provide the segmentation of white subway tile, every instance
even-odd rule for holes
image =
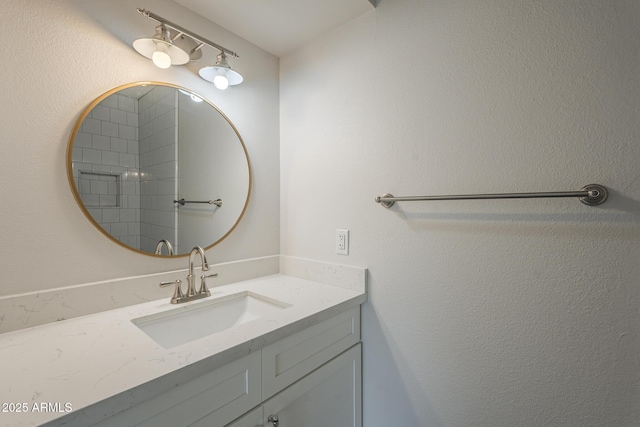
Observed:
[[[110,150],[116,152],[127,152],[127,147],[128,145],[126,140],[119,138],[110,138]]]
[[[93,119],[109,121],[110,119],[110,108],[107,107],[103,105],[98,104],[92,109],[90,114],[88,115]]]
[[[117,137],[119,136],[118,132],[118,124],[105,121],[101,121],[101,131],[100,133],[105,136],[112,137]]]
[[[74,140],[74,148],[91,148],[92,142],[91,134],[86,132],[81,132],[81,131],[76,133],[76,136]]]
[[[103,151],[102,154],[102,164],[107,165],[111,165],[115,166],[119,165],[119,153],[111,151]]]
[[[137,138],[135,130],[135,128],[131,126],[120,124],[122,125],[118,125],[118,137],[129,140],[134,140]]]
[[[135,220],[135,210],[133,209],[120,209],[120,221],[123,222],[134,222]]]
[[[128,235],[127,234],[127,223],[123,223],[120,222],[116,223],[111,223],[110,226],[110,234],[115,237],[124,236]]]
[[[110,138],[106,136],[102,135],[92,135],[92,148],[99,150],[107,151],[110,150],[111,143],[110,142]]]
[[[128,123],[127,114],[129,114],[125,111],[117,109],[110,109],[110,114],[109,121],[120,124],[127,125]]]
[[[91,194],[98,195],[106,195],[108,194],[107,183],[106,181],[95,180],[91,180]]]
[[[100,134],[101,132],[101,122],[102,121],[86,117],[83,121],[81,128],[82,132],[85,132],[91,134]]]
[[[117,108],[118,106],[118,96],[117,94],[113,94],[102,100],[99,105],[100,105],[111,108]]]
[[[132,98],[126,96],[120,95],[118,97],[118,109],[133,113],[136,112],[135,104],[136,102],[137,101]]]
[[[115,195],[111,195],[105,194],[106,195],[101,195],[99,196],[100,200],[100,206],[107,207],[115,207],[116,205],[116,197]]]
[[[83,163],[91,163],[100,164],[101,162],[101,151],[87,148],[83,148],[82,151],[82,159]]]

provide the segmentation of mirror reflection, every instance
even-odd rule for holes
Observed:
[[[207,100],[190,90],[166,83],[144,82],[118,87],[99,97],[84,111],[74,129],[69,143],[67,160],[68,176],[76,201],[92,223],[109,238],[131,249],[153,255],[185,255],[195,246],[211,247],[226,237],[235,228],[245,211],[251,188],[251,172],[246,148],[237,130],[225,115]]]

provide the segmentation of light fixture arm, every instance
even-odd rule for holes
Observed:
[[[200,49],[204,43],[205,44],[216,49],[221,51],[234,58],[238,58],[240,56],[237,53],[217,44],[206,39],[178,25],[159,16],[148,10],[138,8],[137,11],[147,17],[155,20],[166,26],[171,28],[196,40],[201,43],[197,47],[193,49],[194,51]]]

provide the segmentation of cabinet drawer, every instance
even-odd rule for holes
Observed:
[[[267,399],[357,343],[360,339],[360,307],[356,307],[320,323],[303,330],[282,340],[263,348],[262,353],[262,396],[263,400]]]
[[[303,427],[362,427],[361,345],[357,344],[353,347],[277,394],[263,404],[263,420],[264,426],[272,427],[272,423],[268,422],[269,415],[278,418],[280,426]],[[242,427],[253,427],[257,425],[245,423]]]
[[[103,422],[100,426],[116,426],[177,427],[197,425],[199,420],[215,412],[214,422],[206,422],[208,427],[223,426],[261,403],[260,388],[261,377],[260,352],[256,352],[215,370],[136,406]]]

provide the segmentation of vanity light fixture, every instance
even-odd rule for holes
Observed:
[[[202,56],[201,48],[206,45],[220,51],[214,66],[204,66],[199,72],[202,78],[213,83],[219,89],[224,90],[230,85],[236,85],[242,83],[243,77],[229,66],[227,59],[227,55],[234,58],[239,58],[238,54],[204,38],[147,10],[138,8],[138,12],[149,18],[156,20],[161,24],[156,27],[156,33],[153,37],[137,39],[133,43],[134,49],[142,55],[150,59],[160,68],[168,68],[172,65],[180,65],[199,60]],[[175,36],[170,33],[169,28],[175,31]]]
[[[238,73],[229,67],[226,56],[224,52],[221,52],[218,56],[214,66],[207,66],[200,69],[199,73],[202,78],[214,84],[216,88],[222,90],[226,89],[229,85],[236,85],[242,83],[243,77]]]
[[[142,55],[152,60],[157,67],[164,69],[168,68],[172,65],[183,65],[190,61],[190,57],[188,53],[179,47],[173,44],[169,31],[163,23],[156,27],[156,33],[153,37],[147,38],[141,38],[134,41],[133,46],[136,51]]]

